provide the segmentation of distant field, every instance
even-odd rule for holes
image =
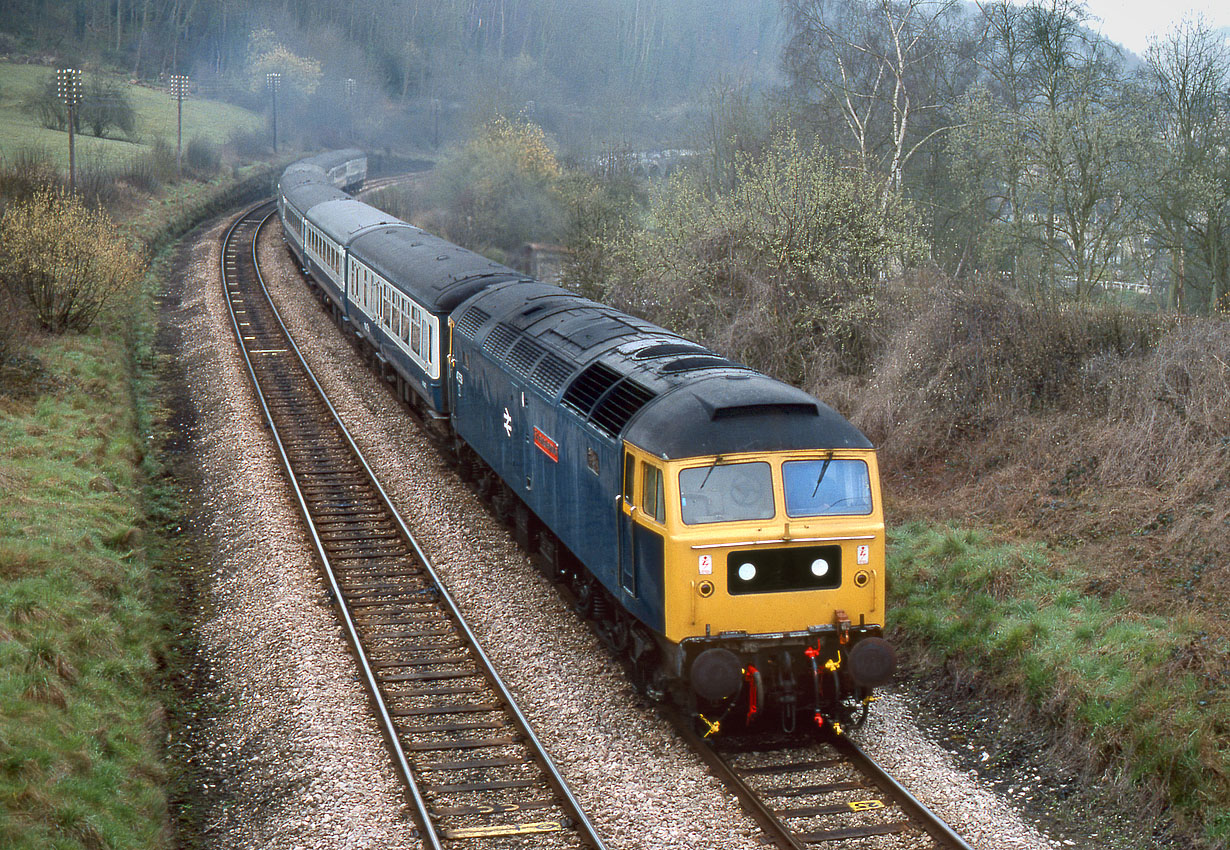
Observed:
[[[35,118],[21,108],[28,94],[38,90],[55,71],[53,67],[6,63],[0,63],[0,156],[8,157],[24,148],[35,147],[44,149],[66,166],[68,158],[67,133],[41,128]],[[92,162],[99,158],[108,163],[125,160],[136,153],[145,152],[160,136],[174,146],[176,133],[176,103],[167,91],[132,84],[128,90],[136,116],[135,140],[99,139],[79,132],[75,139],[78,162]],[[264,123],[262,117],[245,109],[221,102],[188,98],[183,107],[183,138],[185,144],[197,134],[221,144],[236,130],[260,128]]]

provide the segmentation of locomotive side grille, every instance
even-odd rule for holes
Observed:
[[[595,362],[584,370],[570,385],[563,395],[563,402],[578,412],[583,416],[587,417],[601,396],[623,377],[609,367],[599,362]]]
[[[525,337],[516,342],[509,353],[507,360],[508,365],[520,374],[528,377],[535,364],[546,350],[531,338]]]
[[[532,382],[553,396],[564,383],[573,370],[572,366],[556,355],[548,352],[539,363],[531,377]]]
[[[483,345],[484,350],[494,357],[502,357],[507,352],[519,335],[518,332],[506,325],[501,323],[496,326],[488,335]]]
[[[616,385],[596,407],[591,417],[591,423],[616,437],[635,413],[657,395],[653,391],[634,381],[627,379]]]
[[[473,338],[479,329],[490,317],[488,313],[477,306],[469,308],[456,325],[457,330],[469,337]]]

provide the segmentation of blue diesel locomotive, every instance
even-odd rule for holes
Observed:
[[[630,662],[637,680],[651,695],[668,695],[691,710],[709,731],[774,723],[790,732],[799,724],[844,723],[893,674],[896,653],[884,639],[885,536],[875,451],[867,439],[835,411],[810,396],[645,321],[528,277],[363,204],[347,195],[367,171],[362,151],[340,151],[298,162],[284,173],[277,199],[287,245],[339,325],[355,338],[375,366],[451,452],[458,467],[553,577],[569,584],[579,608]]]

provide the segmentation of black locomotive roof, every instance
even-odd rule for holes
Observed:
[[[535,282],[498,285],[475,295],[454,312],[455,334],[469,337],[512,372],[517,373],[613,439],[625,439],[661,457],[670,459],[751,451],[872,447],[866,437],[835,411],[804,392],[734,362],[658,326],[552,286]]]
[[[344,197],[337,199],[324,201],[312,207],[308,213],[308,218],[326,234],[343,246],[348,245],[358,234],[377,227],[389,227],[404,228],[416,233],[424,233],[420,229],[407,224],[391,214],[386,213],[350,197]]]
[[[524,278],[521,273],[416,228],[382,228],[356,236],[351,244],[351,252],[383,277],[404,290],[433,312],[447,312],[482,288],[498,282]]]
[[[865,450],[873,446],[867,438],[836,411],[802,391],[759,373],[695,373],[693,377],[644,406],[625,431],[624,439],[666,460],[699,455],[718,455],[752,451],[860,448]]]

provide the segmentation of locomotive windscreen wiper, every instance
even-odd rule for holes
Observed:
[[[721,455],[717,455],[712,465],[708,469],[704,478],[697,490],[702,490],[707,482],[712,472],[717,466],[721,464],[723,459]]]
[[[831,448],[828,452],[820,471],[811,497],[814,499],[817,493],[829,466],[833,458],[834,451]]]

